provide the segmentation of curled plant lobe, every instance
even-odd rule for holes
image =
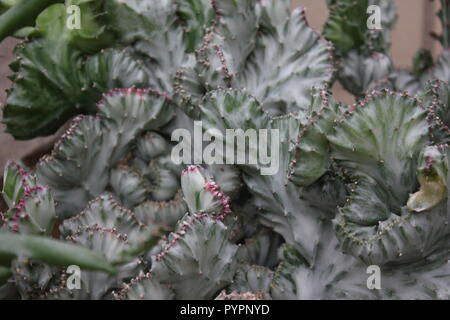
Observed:
[[[113,169],[111,175],[110,184],[121,203],[135,211],[137,216],[145,223],[160,223],[172,229],[178,220],[183,217],[187,210],[187,208],[182,198],[180,179],[182,167],[174,164],[171,160],[172,145],[166,137],[155,131],[148,131],[144,134],[139,136],[130,155],[131,158],[125,166]]]
[[[231,213],[230,204],[230,198],[225,195],[220,189],[220,188],[212,178],[201,171],[202,169],[198,166],[190,166],[182,173],[181,180],[181,184],[185,200],[188,206],[190,212],[197,213],[207,213],[216,214],[218,218],[222,219]]]
[[[288,180],[287,175],[289,167],[291,154],[295,147],[295,143],[300,131],[299,118],[293,115],[271,118],[269,128],[279,130],[280,148],[280,166],[277,174],[264,176],[260,175],[260,173],[250,168],[245,167],[244,172],[243,179],[246,185],[253,196],[253,204],[258,208],[258,215],[262,224],[273,229],[276,232],[283,236],[285,241],[296,248],[308,261],[313,261],[319,240],[321,219],[329,213],[320,210],[306,199],[302,199],[302,190],[293,183]]]
[[[40,14],[36,21],[36,36],[29,41],[19,44],[15,51],[17,58],[11,65],[11,69],[15,72],[11,77],[13,85],[9,92],[3,112],[3,121],[7,126],[7,131],[18,139],[29,139],[41,135],[48,135],[53,133],[72,116],[76,114],[92,112],[88,105],[100,97],[103,87],[114,82],[128,85],[120,80],[130,83],[130,79],[125,79],[126,76],[138,76],[138,72],[130,74],[125,72],[117,78],[117,75],[111,75],[107,72],[96,74],[96,82],[102,85],[98,88],[85,73],[87,59],[84,54],[96,55],[101,49],[111,45],[111,36],[102,26],[102,11],[98,4],[92,1],[67,1],[80,7],[83,26],[80,30],[75,29],[71,30],[66,27],[67,16],[65,4],[56,4],[49,7]],[[109,55],[117,56],[118,70],[125,70],[125,65],[131,60],[119,50],[106,54],[105,61]]]
[[[390,31],[394,25],[397,19],[396,7],[394,2],[381,0],[363,0],[359,1],[347,0],[328,0],[328,7],[330,12],[329,17],[324,27],[323,33],[326,39],[332,42],[336,49],[336,56],[343,57],[353,50],[357,50],[361,53],[372,52],[384,52],[388,50],[391,44]],[[370,5],[375,5],[380,8],[381,26],[382,30],[376,29],[368,29],[367,24],[369,15],[367,10]]]
[[[73,116],[77,114],[91,114],[96,112],[93,102],[98,100],[103,92],[118,87],[125,87],[132,86],[141,87],[145,85],[148,78],[131,53],[125,50],[109,49],[90,57],[85,60],[81,60],[82,53],[70,51],[63,57],[54,57],[45,52],[47,45],[36,42],[32,42],[18,51],[19,59],[12,78],[13,86],[9,92],[3,112],[3,121],[7,126],[8,132],[18,139],[27,139],[52,134],[63,124]]]
[[[426,83],[426,81],[432,79],[436,79],[447,82],[447,84],[450,80],[450,52],[447,48],[437,59],[433,67],[428,70],[421,78],[422,83]]]
[[[59,202],[58,211],[64,215],[69,212],[76,213],[80,212],[86,203],[94,197],[93,192],[100,194],[107,180],[103,168],[97,172],[97,176],[93,186],[98,186],[96,190],[85,182],[84,186],[81,182],[87,179],[90,171],[89,166],[93,166],[99,159],[99,151],[102,139],[102,131],[99,117],[85,116],[78,116],[73,120],[71,125],[68,130],[64,133],[58,143],[56,143],[52,152],[40,159],[36,169],[36,173],[40,181],[45,182],[52,190],[55,200]],[[72,193],[74,197],[65,197]]]
[[[54,4],[45,9],[36,19],[35,30],[31,32],[31,36],[48,42],[59,46],[67,50],[67,47],[73,47],[78,49],[85,53],[95,53],[104,48],[112,44],[113,36],[109,30],[104,26],[105,21],[104,19],[105,13],[103,10],[103,4],[101,1],[87,0],[70,0],[63,4]],[[65,6],[76,5],[80,10],[80,24],[84,27],[80,28],[67,28],[67,22],[70,15]],[[55,52],[52,54],[59,54]]]
[[[418,96],[418,98],[421,102],[428,110],[428,117],[430,125],[430,130],[431,140],[437,145],[444,144],[448,144],[450,139],[450,131],[449,127],[450,123],[449,104],[449,94],[450,86],[445,82],[438,80],[433,80],[428,82]]]
[[[242,293],[234,292],[228,293],[224,290],[214,299],[217,300],[272,300],[270,296],[270,295],[267,294],[263,292],[248,292]]]
[[[297,110],[308,104],[311,86],[321,86],[330,81],[333,73],[333,67],[329,44],[318,35],[308,26],[303,9],[297,9],[291,12],[289,1],[259,1],[247,0],[238,2],[228,1],[217,1],[216,6],[217,22],[204,39],[203,45],[197,50],[197,64],[192,68],[181,69],[177,74],[174,87],[178,98],[182,101],[187,114],[195,114],[195,107],[206,92],[219,88],[243,88],[261,102],[265,109],[271,113],[282,114]]]
[[[398,91],[406,91],[412,94],[416,94],[420,96],[426,93],[430,88],[429,83],[430,81],[435,84],[439,82],[444,82],[448,83],[450,80],[450,52],[447,48],[439,56],[433,65],[430,65],[429,58],[427,58],[427,54],[423,54],[419,51],[414,60],[414,71],[404,70],[397,70],[381,82],[379,87],[383,86],[392,88]]]
[[[13,162],[9,162],[6,166],[5,170],[2,195],[9,209],[6,213],[2,215],[3,225],[1,228],[8,228],[10,231],[27,234],[44,235],[50,235],[53,231],[53,227],[56,220],[55,205],[50,190],[46,187],[39,184],[35,176],[20,166],[20,164]]]
[[[386,91],[382,92],[373,92],[359,103],[354,105],[344,112],[343,116],[337,119],[337,123],[333,131],[328,136],[332,149],[332,157],[339,161],[340,165],[354,172],[360,172],[369,175],[392,192],[392,203],[402,204],[416,180],[414,173],[417,158],[422,149],[429,143],[429,128],[426,110],[420,106],[418,101],[406,96]]]
[[[214,17],[212,6],[205,0],[186,1],[158,0],[121,1],[117,0],[67,0],[66,5],[79,5],[82,29],[70,29],[65,26],[68,19],[65,4],[56,4],[49,7],[40,14],[36,21],[36,27],[29,30],[30,41],[19,44],[16,50],[17,60],[11,65],[13,86],[9,92],[3,114],[3,121],[7,127],[7,131],[18,139],[29,139],[52,134],[74,115],[95,113],[92,102],[98,100],[103,92],[119,87],[151,87],[172,93],[172,79],[177,69],[193,65],[193,58],[191,53],[197,46],[206,26]]]
[[[218,219],[206,214],[194,214],[185,216],[177,225],[175,232],[171,233],[166,241],[160,244],[160,252],[153,256],[151,272],[160,283],[168,285],[173,289],[176,299],[211,299],[222,289],[231,283],[237,267],[236,256],[238,247],[228,241],[227,227]]]
[[[172,118],[172,103],[167,95],[153,90],[127,89],[117,89],[105,95],[102,101],[98,105],[99,116],[79,116],[73,121],[72,125],[57,144],[51,154],[40,161],[37,167],[37,176],[51,188],[58,205],[57,211],[63,215],[70,215],[81,211],[88,202],[104,192],[110,181],[111,172],[126,155],[133,149],[138,137],[148,130],[156,129],[165,124]],[[113,175],[113,186],[119,177]],[[115,191],[126,192],[115,187]],[[140,195],[135,194],[136,199],[140,200]],[[135,201],[130,196],[129,201]]]
[[[429,147],[422,152],[418,160],[417,176],[421,188],[416,193],[412,194],[408,200],[407,205],[408,209],[415,212],[419,212],[428,211],[439,204],[445,199],[447,198],[448,192],[447,184],[448,182],[448,146]]]
[[[216,127],[223,132],[227,129],[239,129],[243,130],[263,128],[269,130],[273,129],[278,134],[276,138],[279,143],[279,171],[273,175],[262,176],[258,171],[259,167],[254,165],[238,165],[244,172],[243,180],[254,198],[254,203],[259,210],[261,220],[263,220],[263,224],[272,228],[306,256],[313,259],[318,237],[318,224],[314,222],[319,217],[327,215],[322,212],[303,199],[300,199],[301,191],[298,187],[287,179],[287,174],[291,157],[300,129],[300,116],[306,118],[306,114],[314,118],[314,112],[319,112],[322,106],[319,102],[299,116],[289,115],[272,118],[261,108],[257,100],[247,93],[234,89],[217,89],[206,94],[198,108],[202,119],[206,123],[206,127]],[[322,123],[326,126],[329,119]],[[191,200],[193,204],[196,200]]]
[[[270,291],[270,287],[272,282],[274,273],[271,269],[257,265],[241,264],[238,268],[233,283],[229,286],[228,290],[236,293],[257,292],[263,293],[269,295]]]
[[[274,273],[272,284],[271,282],[270,293],[274,299],[293,300],[340,299],[374,299],[376,294],[373,290],[369,290],[366,285],[367,274],[365,266],[353,257],[345,254],[341,252],[338,241],[332,232],[332,227],[330,223],[326,223],[321,230],[321,243],[314,263],[310,265],[304,259],[294,248],[287,245],[283,245],[280,250],[280,257],[281,261]]]
[[[350,108],[338,122],[332,133],[328,135],[332,149],[331,156],[344,168],[348,171],[353,181],[348,186],[350,193],[344,205],[340,207],[334,223],[338,238],[345,251],[361,259],[366,263],[381,265],[391,262],[408,261],[422,258],[436,248],[436,244],[448,234],[447,211],[447,157],[435,147],[429,147],[432,143],[430,136],[430,124],[427,110],[421,106],[417,100],[404,95],[384,91],[371,93],[366,99]],[[420,186],[420,190],[411,196]],[[419,215],[416,211],[425,211]]]
[[[45,1],[37,0],[28,1],[6,0],[1,0],[0,3],[0,41],[3,41],[6,37],[14,35],[19,36],[32,28],[28,26],[33,24],[35,19],[40,13],[43,10],[54,3],[63,2],[63,0],[43,0]]]
[[[367,56],[359,55],[356,51],[352,51],[341,61],[341,68],[339,71],[339,80],[346,90],[350,92],[357,97],[361,97],[368,91],[374,89],[378,86],[383,86],[389,77],[394,71],[394,67],[391,59],[388,55],[378,52],[374,52]]]
[[[159,201],[147,200],[134,208],[134,212],[138,218],[146,223],[151,222],[164,225],[170,228],[173,228],[181,217],[183,217],[188,210],[185,202],[183,198],[183,194],[180,189],[176,194],[174,198],[168,201]]]
[[[188,1],[184,0],[139,0],[121,1],[106,1],[105,8],[108,12],[107,20],[112,29],[117,36],[120,43],[132,48],[142,59],[142,63],[149,76],[147,86],[172,93],[172,81],[177,69],[193,65],[192,53],[198,46],[207,26],[214,20],[214,13],[209,1],[203,0]]]
[[[284,242],[282,236],[267,229],[261,231],[253,233],[255,234],[249,233],[243,235],[248,237],[245,238],[243,244],[240,246],[238,254],[240,260],[244,261],[248,264],[270,268],[275,267],[279,261],[277,252],[279,248]]]
[[[35,261],[31,261],[27,258],[20,257],[13,261],[9,269],[12,275],[11,280],[15,282],[17,289],[22,299],[38,299],[40,294],[58,282],[58,281],[54,275],[60,273],[59,268],[43,263]]]
[[[324,35],[327,40],[332,41],[337,50],[340,55],[345,55],[352,49],[361,47],[365,42],[366,20],[367,22],[366,13],[369,1],[368,0],[356,1],[342,0],[344,1],[329,0],[328,4],[330,15],[324,27]]]
[[[337,77],[346,90],[350,92],[358,98],[362,98],[367,91],[380,87],[384,88],[393,86],[392,79],[396,71],[388,54],[391,43],[391,32],[396,20],[396,7],[394,1],[376,0],[363,0],[359,1],[347,0],[328,0],[329,17],[324,27],[323,33],[325,38],[333,43],[338,66]],[[369,25],[374,22],[374,10],[379,13],[380,25]],[[401,81],[405,81],[402,76]]]
[[[329,146],[327,138],[327,134],[331,131],[335,120],[340,112],[340,107],[333,99],[325,89],[314,89],[311,99],[309,109],[303,113],[300,113],[300,131],[296,140],[295,148],[292,151],[288,174],[289,180],[299,186],[307,186],[313,183],[323,176],[328,169],[330,165]]]
[[[183,299],[202,299],[213,298],[216,293],[230,283],[235,272],[236,264],[237,247],[229,241],[229,232],[223,221],[231,212],[230,205],[230,199],[212,179],[212,174],[198,166],[189,166],[181,175],[181,185],[186,203],[190,213],[178,220],[173,232],[153,250],[151,274],[134,279],[121,290],[116,296],[117,298],[134,299],[148,298],[153,299],[160,297]],[[236,185],[234,176],[228,172],[223,174],[225,176],[216,175],[221,181],[230,186]],[[233,192],[235,188],[231,188],[229,192]]]
[[[442,33],[439,35],[435,33],[431,33],[431,36],[439,40],[444,48],[449,48],[450,46],[450,30],[449,26],[450,16],[450,5],[448,1],[446,0],[441,0],[440,3],[441,3],[441,7],[439,12],[438,15],[441,22],[442,28]]]
[[[448,273],[450,268],[448,257],[448,246],[444,245],[425,258],[417,261],[403,264],[387,265],[379,266],[382,273],[381,290],[372,290],[367,287],[368,267],[365,263],[341,251],[341,245],[333,233],[331,224],[326,224],[322,230],[320,248],[317,255],[316,262],[312,265],[307,265],[302,257],[291,247],[284,245],[280,251],[281,262],[274,273],[274,278],[270,288],[270,293],[273,299],[322,299],[437,299],[448,299],[448,288],[449,280]]]
[[[36,178],[30,174],[17,163],[15,162],[9,162],[5,168],[5,173],[3,179],[3,186],[2,195],[4,200],[9,208],[11,208],[19,205],[21,198],[26,193],[26,189],[34,188],[36,184]]]
[[[181,173],[181,186],[186,204],[190,212],[194,214],[201,214],[205,213],[213,216],[219,220],[223,220],[232,213],[231,208],[231,197],[237,193],[241,186],[239,176],[234,168],[216,165],[212,165],[205,169],[197,165],[190,165]]]
[[[182,198],[179,180],[181,169],[171,163],[170,156],[172,145],[164,136],[156,131],[172,119],[172,102],[168,95],[154,90],[126,89],[117,89],[105,95],[103,99],[98,105],[99,116],[79,116],[49,156],[45,157],[38,165],[37,172],[40,179],[50,185],[58,203],[57,210],[61,215],[68,217],[80,212],[80,208],[93,199],[107,191],[111,192],[111,196],[103,197],[89,204],[89,208],[75,218],[66,220],[62,231],[66,236],[83,231],[84,223],[90,228],[99,225],[106,230],[112,230],[113,226],[120,235],[127,234],[126,238],[129,243],[117,259],[124,260],[153,245],[157,236],[151,234],[155,223],[163,224],[171,230],[188,210]],[[124,213],[128,212],[110,197],[112,196],[122,205],[136,212],[136,216]],[[141,222],[130,223],[125,217],[132,217],[132,222],[138,218]],[[229,187],[234,184],[224,175],[223,181],[228,181]],[[147,225],[149,230],[143,232],[141,223]]]
[[[177,13],[183,23],[184,39],[187,50],[187,52],[194,52],[201,42],[205,32],[205,26],[212,24],[215,18],[214,5],[210,0],[182,0],[177,2]]]
[[[65,300],[72,299],[91,300],[108,299],[112,298],[112,290],[118,288],[125,279],[135,276],[139,273],[139,259],[135,257],[135,260],[126,265],[115,266],[118,271],[116,275],[111,275],[83,270],[80,277],[81,287],[79,290],[70,290],[67,284],[68,273],[62,273],[59,277],[59,283],[49,288],[46,292],[42,293],[44,299],[55,300]],[[126,239],[126,235],[118,233],[116,230],[103,228],[99,226],[91,226],[83,229],[66,238],[66,241],[85,247],[101,255],[111,264],[119,255],[130,247],[130,243]]]

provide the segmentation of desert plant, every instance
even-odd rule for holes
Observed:
[[[126,87],[149,87],[170,93],[172,78],[177,69],[192,62],[192,52],[201,38],[204,28],[213,17],[213,12],[206,0],[186,1],[124,1],[109,0],[101,1],[69,0],[64,3],[56,3],[43,10],[37,17],[34,25],[21,30],[19,35],[30,39],[16,47],[16,60],[11,64],[13,85],[9,93],[3,112],[3,120],[8,130],[16,139],[28,139],[40,135],[48,135],[55,132],[62,124],[77,114],[95,114],[96,110],[92,101],[100,100],[101,94],[111,89]],[[65,7],[70,5],[77,5],[80,9],[81,29],[68,29],[66,25],[69,16]],[[12,13],[13,21],[21,22],[20,15],[26,8],[22,8],[24,2],[44,3],[40,1],[24,1],[17,4],[19,8]],[[34,83],[42,83],[38,88]]]
[[[35,176],[31,175],[16,163],[9,163],[5,170],[3,196],[9,208],[7,212],[1,215],[0,224],[0,238],[1,242],[0,255],[2,274],[0,286],[1,295],[9,297],[22,290],[22,297],[28,297],[34,288],[28,286],[35,285],[41,288],[45,287],[51,280],[49,276],[53,268],[76,265],[86,270],[95,270],[114,274],[118,272],[106,260],[103,256],[80,246],[51,239],[56,220],[54,201],[48,189],[38,184]],[[8,281],[12,278],[24,280],[22,285],[11,287]],[[28,270],[29,264],[35,267],[34,271]]]
[[[393,79],[399,77],[388,56],[389,33],[396,16],[391,1],[329,1],[331,13],[324,34],[336,48],[309,27],[303,9],[290,10],[289,0],[212,1],[210,5],[201,1],[147,1],[134,2],[104,1],[112,10],[102,18],[123,17],[101,31],[107,48],[110,34],[143,60],[140,66],[124,61],[127,73],[116,73],[118,65],[101,62],[119,52],[114,47],[74,61],[85,65],[79,77],[99,77],[97,83],[118,84],[111,75],[127,76],[129,86],[147,86],[153,89],[130,88],[107,91],[110,85],[96,87],[105,93],[95,109],[90,92],[80,95],[95,115],[78,115],[50,154],[41,159],[25,182],[22,169],[13,163],[5,171],[4,198],[11,209],[1,216],[3,228],[29,236],[54,237],[89,248],[117,269],[115,274],[102,273],[81,262],[81,289],[68,289],[68,274],[41,255],[23,256],[24,248],[10,248],[14,255],[0,271],[3,295],[18,295],[23,298],[142,299],[449,299],[449,281],[448,166],[449,120],[448,85],[433,72],[426,75],[432,81],[418,80],[409,94],[394,92]],[[225,134],[228,129],[278,130],[279,169],[274,175],[261,175],[264,162],[232,165],[175,165],[171,157],[174,146],[171,136],[176,128],[193,130],[193,121],[201,121],[205,130],[214,129]],[[367,5],[381,5],[385,31],[364,31]],[[348,107],[334,100],[328,88],[338,78],[359,100]],[[368,266],[380,267],[382,287],[374,291],[367,286]],[[420,78],[430,64],[426,53],[420,54],[413,74]],[[64,46],[70,56],[79,36],[72,35]],[[10,101],[20,93],[16,82],[5,111],[17,108]],[[52,18],[51,6],[38,17],[38,27],[45,17]],[[48,34],[25,45],[25,51],[33,44],[52,39]],[[56,64],[54,71],[64,73],[66,65]],[[51,119],[40,128],[57,128]],[[158,25],[149,38],[145,33]],[[23,94],[29,94],[32,89],[21,88]],[[42,52],[42,58],[52,57],[48,52]],[[445,59],[441,58],[442,70],[446,68]],[[89,5],[84,10],[98,10]]]

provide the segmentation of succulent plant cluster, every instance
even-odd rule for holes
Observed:
[[[450,74],[448,70],[449,54],[447,50],[449,46],[448,35],[448,12],[449,2],[445,0],[440,1],[441,8],[439,15],[443,29],[442,35],[433,34],[431,35],[440,41],[444,50],[434,63],[431,53],[428,49],[421,49],[414,57],[412,70],[408,70],[396,68],[389,54],[389,50],[391,43],[391,31],[395,24],[397,17],[394,1],[372,0],[354,1],[348,0],[329,0],[330,16],[324,28],[324,36],[335,44],[336,57],[340,66],[336,76],[343,86],[358,98],[363,99],[366,92],[372,90],[380,90],[386,88],[400,92],[406,91],[413,95],[419,94],[430,80],[438,79],[446,82],[450,81]],[[367,20],[367,9],[369,5],[379,5],[381,16],[381,30],[371,30],[366,26]]]
[[[51,152],[42,158],[33,169],[11,161],[5,169],[2,195],[9,209],[0,215],[0,296],[4,298],[49,299],[450,299],[449,152],[450,124],[447,50],[432,67],[427,52],[419,52],[413,71],[396,70],[388,54],[391,30],[397,17],[392,1],[328,1],[330,17],[324,28],[323,37],[308,26],[303,8],[292,10],[288,0],[127,0],[70,0],[65,2],[81,6],[83,29],[67,30],[65,4],[57,3],[40,12],[35,23],[15,32],[28,38],[16,50],[17,59],[12,65],[14,82],[3,110],[4,121],[15,138],[26,138],[53,133],[68,119],[72,123]],[[261,175],[262,164],[176,164],[171,160],[175,143],[171,137],[175,129],[194,130],[194,121],[202,121],[205,130],[215,129],[223,133],[230,129],[279,130],[279,171],[273,175]],[[335,80],[356,96],[357,102],[349,107],[334,100],[329,89]],[[367,8],[371,3],[381,8],[383,30],[367,30]],[[369,265],[381,269],[381,288],[372,289],[367,284]],[[80,271],[77,288],[67,266],[78,266]],[[441,42],[447,46],[447,28]]]

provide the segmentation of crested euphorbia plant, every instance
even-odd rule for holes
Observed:
[[[213,11],[208,0],[181,1],[163,0],[142,1],[138,0],[123,1],[109,0],[24,0],[5,13],[6,17],[0,16],[0,29],[3,21],[19,24],[26,20],[20,18],[24,11],[30,16],[37,15],[36,9],[55,2],[38,15],[34,25],[19,30],[17,35],[29,39],[16,47],[16,59],[11,65],[13,86],[9,92],[3,112],[3,120],[8,130],[16,139],[26,139],[53,133],[70,118],[78,114],[96,114],[95,101],[99,99],[103,93],[115,88],[130,87],[149,87],[171,93],[172,78],[178,68],[192,64],[192,53],[196,48],[203,34],[203,30],[213,18]],[[68,28],[67,24],[71,16],[65,8],[74,5],[79,8],[80,28]],[[35,3],[34,7],[28,3]]]
[[[446,82],[450,82],[449,62],[450,58],[448,49],[450,44],[449,27],[449,14],[450,4],[448,0],[440,0],[440,7],[439,16],[443,30],[441,35],[433,34],[431,35],[440,41],[444,50],[434,62],[431,52],[426,49],[420,50],[414,57],[412,70],[397,69],[388,53],[391,45],[391,32],[397,19],[394,0],[363,0],[359,1],[347,0],[327,0],[330,11],[329,19],[325,25],[323,33],[328,40],[332,41],[335,47],[335,54],[338,65],[337,78],[345,88],[359,99],[363,99],[366,92],[376,89],[388,88],[392,90],[401,92],[406,91],[413,95],[419,94],[430,80],[438,79]],[[368,28],[367,14],[369,5],[377,5],[380,13],[380,28]]]
[[[89,27],[85,32],[66,30],[62,23],[64,4],[51,5],[38,16],[35,25],[19,32],[31,38],[18,49],[13,86],[4,109],[5,124],[16,137],[25,138],[53,132],[72,115],[77,115],[54,148],[32,170],[11,162],[5,169],[3,196],[9,209],[0,216],[0,295],[6,297],[45,299],[450,299],[449,150],[449,91],[445,53],[431,70],[428,53],[420,52],[413,72],[395,71],[387,52],[390,44],[389,30],[395,22],[396,12],[391,1],[328,1],[331,13],[324,32],[326,40],[308,26],[303,8],[291,9],[288,0],[197,1],[109,0],[95,2],[72,0],[65,4],[79,4]],[[184,163],[179,166],[173,158],[176,145],[171,136],[177,128],[195,132],[195,121],[202,121],[202,128],[226,135],[227,130],[276,130],[279,148],[276,174],[262,175],[262,163],[215,164]],[[358,100],[350,107],[335,101],[328,89],[337,78]],[[368,30],[365,17],[368,5],[380,5],[383,30]],[[80,267],[78,285],[66,268],[71,264]],[[370,270],[378,270],[379,281],[369,282]],[[447,44],[446,32],[440,39]]]

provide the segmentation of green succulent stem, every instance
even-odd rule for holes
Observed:
[[[2,15],[0,17],[0,41],[11,35],[16,31],[33,23],[35,18],[46,8],[52,4],[65,2],[61,0],[22,0],[8,10]]]
[[[82,247],[47,238],[43,237],[22,235],[7,233],[0,233],[0,263],[7,266],[15,257],[24,257],[40,261],[54,265],[65,266],[74,265],[91,270],[103,271],[111,274],[115,274],[116,270],[108,264],[104,258],[93,252]]]
[[[5,167],[2,194],[8,209],[0,215],[0,298],[105,300],[115,299],[149,300],[328,299],[449,299],[450,295],[450,168],[450,50],[445,50],[434,64],[430,51],[422,50],[415,56],[412,70],[398,69],[389,55],[391,32],[397,18],[395,0],[328,0],[330,15],[321,36],[309,28],[304,8],[291,9],[291,0],[72,0],[60,1],[0,0],[0,14],[20,4],[22,17],[37,16],[35,26],[9,33],[29,39],[16,47],[16,58],[11,65],[13,86],[8,95],[2,117],[8,132],[21,140],[53,133],[73,115],[72,125],[33,169],[12,161]],[[353,106],[337,102],[330,91],[336,79],[357,99]],[[68,4],[80,4],[83,29],[71,29],[66,26]],[[440,0],[442,25],[448,28],[450,0]],[[70,265],[80,266],[79,289],[71,289]],[[370,289],[371,267],[378,266],[382,285]],[[380,11],[374,29],[366,24],[372,4]],[[450,29],[435,37],[447,48]],[[34,24],[24,17],[14,22]],[[201,153],[206,164],[196,160]],[[57,224],[59,233],[51,232]]]

